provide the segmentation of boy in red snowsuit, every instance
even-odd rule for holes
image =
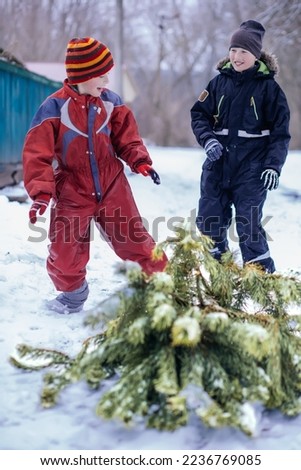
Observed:
[[[34,200],[29,215],[31,224],[36,223],[37,215],[42,215],[52,199],[49,235],[50,242],[47,266],[48,273],[60,295],[48,303],[49,308],[60,313],[70,313],[80,311],[88,296],[89,289],[86,279],[86,267],[89,259],[90,226],[92,219],[120,259],[137,262],[148,275],[165,269],[167,261],[165,254],[159,259],[153,259],[152,252],[156,243],[144,227],[125,174],[122,160],[136,173],[152,177],[155,183],[160,184],[159,176],[152,167],[152,161],[141,139],[133,113],[123,103],[120,97],[105,87],[108,82],[108,73],[114,64],[112,55],[107,46],[93,38],[73,38],[68,44],[65,61],[67,76],[62,88],[47,98],[42,104],[34,117],[24,142],[23,157],[24,183],[29,196]]]

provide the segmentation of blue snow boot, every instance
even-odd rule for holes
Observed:
[[[89,288],[87,283],[85,280],[81,287],[73,291],[68,292],[64,292],[60,294],[54,299],[46,303],[47,307],[51,310],[58,312],[56,313],[66,314],[80,312],[83,308],[83,306],[88,297],[89,292]]]

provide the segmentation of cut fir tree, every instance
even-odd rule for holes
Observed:
[[[248,265],[242,268],[237,265],[231,253],[225,254],[219,263],[209,254],[213,243],[206,237],[192,233],[189,227],[178,227],[175,237],[159,244],[153,256],[160,256],[163,249],[172,252],[167,271],[148,277],[138,269],[125,270],[126,286],[121,292],[115,294],[113,318],[104,323],[108,303],[104,303],[85,322],[102,331],[85,341],[79,354],[73,358],[61,352],[19,344],[10,359],[15,366],[27,369],[51,368],[44,378],[41,400],[43,407],[55,406],[64,387],[83,380],[100,395],[96,412],[101,417],[109,419],[117,418],[132,424],[143,417],[147,426],[170,431],[186,424],[190,414],[195,413],[207,427],[234,426],[249,435],[253,434],[256,423],[253,403],[260,403],[268,409],[279,409],[284,415],[295,416],[301,412],[301,284],[296,275],[265,274],[258,266]],[[107,387],[105,393],[101,386],[105,383]]]

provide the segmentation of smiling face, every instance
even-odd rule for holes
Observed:
[[[254,66],[256,59],[256,57],[250,52],[244,49],[236,47],[234,48],[230,48],[229,55],[230,60],[233,67],[237,72],[242,72]]]
[[[103,88],[109,83],[109,79],[108,74],[105,74],[98,77],[91,78],[91,79],[77,85],[79,93],[81,94],[85,94],[90,95],[94,97],[99,97]]]

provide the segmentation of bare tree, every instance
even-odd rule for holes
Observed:
[[[277,55],[281,73],[277,79],[287,95],[292,114],[291,127],[292,139],[290,148],[301,148],[301,135],[299,131],[301,87],[300,65],[301,60],[300,47],[301,0],[164,0],[123,0],[123,60],[127,70],[136,83],[137,97],[132,106],[139,122],[141,132],[147,138],[161,145],[178,145],[185,146],[196,145],[190,126],[190,109],[200,92],[216,72],[215,64],[228,53],[229,41],[232,33],[245,19],[255,19],[262,22],[267,31],[263,47]],[[117,0],[28,0],[24,3],[17,0],[0,0],[1,15],[0,20],[1,46],[22,61],[63,61],[67,42],[73,36],[93,36],[107,43],[118,60],[120,56],[116,39]]]
[[[301,149],[301,135],[300,131],[301,111],[301,77],[300,73],[301,67],[301,38],[300,34],[301,28],[301,4],[300,0],[285,0],[275,2],[271,1],[257,0],[262,12],[259,17],[262,22],[267,26],[267,31],[268,47],[278,57],[280,73],[277,79],[286,92],[291,112],[291,123],[290,128],[292,137],[291,144],[291,148],[297,149]]]
[[[115,0],[107,0],[103,3],[96,0],[29,0],[22,2],[15,0],[0,0],[1,16],[0,22],[1,34],[1,47],[9,50],[17,57],[24,62],[31,61],[63,61],[66,46],[71,37],[82,36],[95,36],[112,44],[113,40],[111,33],[114,22],[114,16],[108,14],[108,9],[114,12]]]

